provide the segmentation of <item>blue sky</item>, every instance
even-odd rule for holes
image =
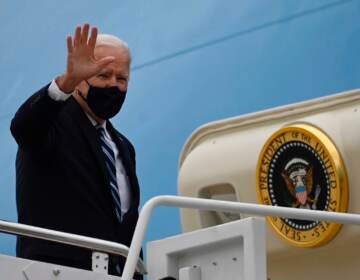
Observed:
[[[15,198],[15,163],[16,145],[9,132],[9,124],[18,106],[35,91],[64,71],[66,55],[65,35],[72,33],[76,25],[88,22],[97,26],[101,32],[115,34],[128,42],[133,54],[133,68],[127,100],[122,111],[113,121],[116,127],[131,139],[137,149],[138,176],[141,184],[142,204],[150,198],[157,195],[177,193],[177,165],[180,152],[186,140],[194,129],[208,122],[273,107],[358,88],[359,84],[360,65],[358,55],[360,48],[360,1],[292,0],[250,0],[238,1],[202,0],[168,1],[164,0],[88,1],[49,1],[1,0],[0,5],[0,80],[2,87],[0,99],[0,219],[16,221]],[[178,210],[162,208],[155,212],[145,240],[157,239],[181,232]],[[0,254],[14,254],[14,238],[0,234]]]

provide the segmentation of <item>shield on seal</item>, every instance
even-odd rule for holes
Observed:
[[[307,199],[307,193],[305,187],[306,186],[300,186],[302,187],[297,187],[295,188],[296,196],[296,197],[301,204],[304,205],[306,203]]]

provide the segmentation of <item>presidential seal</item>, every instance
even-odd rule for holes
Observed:
[[[263,204],[296,208],[340,212],[346,212],[348,203],[348,183],[346,170],[339,151],[329,137],[318,128],[305,124],[296,124],[281,129],[273,134],[264,145],[258,161],[256,178],[258,198]],[[268,219],[273,229],[284,239],[293,245],[301,247],[317,247],[325,244],[334,238],[341,228],[341,225],[326,222],[301,220],[284,218],[269,217]]]

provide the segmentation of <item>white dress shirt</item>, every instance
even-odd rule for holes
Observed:
[[[119,193],[120,196],[122,216],[127,212],[130,206],[131,197],[129,184],[128,177],[126,173],[125,169],[119,154],[119,151],[115,143],[112,139],[106,127],[106,120],[103,124],[98,124],[91,116],[86,113],[87,117],[94,126],[98,127],[100,126],[104,128],[105,132],[105,140],[110,144],[113,149],[116,160],[116,176]],[[48,89],[48,93],[50,97],[54,100],[61,102],[66,101],[72,94],[67,94],[61,91],[55,81],[53,80]]]

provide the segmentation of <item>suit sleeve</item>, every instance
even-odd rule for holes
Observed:
[[[19,108],[11,122],[10,130],[18,145],[22,147],[39,147],[45,144],[50,139],[51,133],[51,128],[56,117],[61,108],[64,103],[53,100],[48,93],[49,84],[34,94]]]

